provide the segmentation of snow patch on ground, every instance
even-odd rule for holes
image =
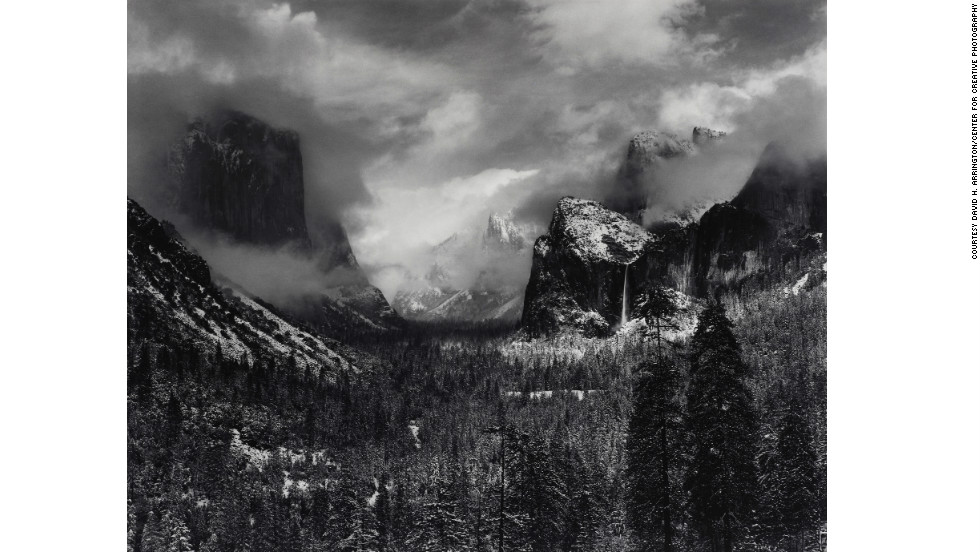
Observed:
[[[409,422],[408,428],[414,440],[414,444],[416,449],[421,449],[422,445],[419,436],[420,426],[413,420]]]
[[[533,400],[551,399],[555,396],[566,397],[571,397],[581,402],[586,396],[602,392],[599,390],[579,390],[573,389],[571,390],[545,390],[525,392],[517,391],[510,391],[504,392],[504,396],[508,398],[514,398],[527,397]]]
[[[804,289],[809,279],[809,273],[806,273],[793,284],[793,286],[787,286],[783,288],[783,293],[784,297],[794,296],[798,296],[800,292]]]

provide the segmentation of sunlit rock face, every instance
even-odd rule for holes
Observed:
[[[788,274],[796,273],[826,252],[826,158],[804,161],[793,160],[775,144],[767,148],[741,191],[731,202],[715,203],[694,223],[668,225],[650,232],[620,214],[592,201],[563,197],[554,212],[548,234],[535,241],[532,269],[524,303],[523,328],[532,337],[570,331],[588,335],[607,335],[623,324],[638,290],[662,286],[681,296],[705,299],[769,288],[784,281]]]
[[[594,336],[610,334],[621,321],[625,283],[630,277],[630,266],[652,249],[656,243],[656,238],[621,214],[608,209],[597,202],[566,197],[560,200],[554,212],[548,234],[535,241],[530,280],[525,296],[522,326],[532,336],[546,335],[568,330]]]

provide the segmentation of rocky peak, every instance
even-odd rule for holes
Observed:
[[[679,138],[676,134],[653,130],[649,131],[642,131],[631,138],[629,144],[627,152],[627,163],[633,163],[641,167],[649,166],[661,159],[668,159],[693,153],[694,147],[690,141]]]
[[[491,213],[489,217],[487,227],[483,236],[483,247],[489,249],[496,249],[500,248],[513,251],[519,251],[527,246],[527,241],[521,230],[516,224],[511,215],[502,215],[495,213]]]
[[[604,200],[611,209],[629,216],[631,220],[640,221],[647,208],[658,202],[657,195],[663,192],[658,181],[657,170],[658,166],[667,160],[689,156],[696,153],[699,147],[722,138],[726,133],[703,127],[695,127],[692,134],[692,140],[683,139],[672,133],[653,130],[643,131],[637,134],[630,139],[625,158],[616,177],[613,188]]]
[[[718,141],[727,135],[726,132],[714,130],[706,127],[695,126],[692,135],[692,140],[695,145],[700,147],[711,142]]]
[[[249,295],[231,281],[222,280],[220,286],[213,282],[208,264],[187,246],[169,223],[154,218],[134,201],[128,200],[127,294],[129,335],[131,339],[141,339],[148,335],[156,342],[190,347],[206,355],[219,352],[231,358],[285,362],[288,358],[292,365],[332,379],[341,371],[358,372],[354,362],[362,358],[351,350],[310,330],[256,297]]]
[[[490,213],[485,226],[474,226],[455,233],[431,249],[433,259],[428,272],[414,276],[415,281],[398,291],[392,302],[396,310],[407,318],[430,321],[437,320],[477,321],[492,320],[515,320],[520,317],[523,295],[522,281],[515,280],[516,270],[526,262],[529,247],[528,230],[515,222],[511,213]]]

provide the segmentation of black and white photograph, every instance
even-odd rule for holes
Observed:
[[[827,277],[826,6],[821,2],[627,2],[613,7],[590,2],[164,2],[131,0],[128,7],[127,391],[128,549],[134,551],[551,551],[826,550],[826,287]]]
[[[62,51],[59,63],[28,66],[61,82],[52,86],[84,122],[49,114],[31,149],[44,150],[33,171],[67,171],[58,184],[97,201],[97,212],[39,183],[27,221],[47,227],[49,201],[91,219],[116,220],[104,230],[66,219],[53,244],[24,250],[60,263],[33,278],[46,290],[16,331],[38,333],[43,346],[11,339],[12,348],[65,354],[64,377],[46,377],[32,359],[9,364],[15,395],[28,388],[20,373],[42,378],[33,397],[53,386],[80,401],[31,398],[56,430],[18,429],[6,454],[27,456],[9,471],[31,480],[76,480],[89,491],[44,491],[24,509],[53,520],[85,514],[109,523],[105,543],[77,533],[63,549],[123,550],[141,552],[816,552],[831,550],[969,550],[980,540],[964,540],[979,508],[946,500],[947,493],[975,497],[980,389],[977,235],[978,67],[977,5],[958,5],[947,34],[958,69],[953,98],[944,67],[882,49],[881,71],[855,43],[848,5],[818,0],[129,0],[112,8],[113,83],[95,77],[100,56]],[[907,63],[919,102],[888,97],[904,83],[880,78]],[[122,186],[126,186],[126,320],[122,323]],[[956,126],[955,133],[921,129],[932,110]],[[40,533],[13,549],[47,549]],[[887,42],[906,53],[913,30]],[[848,29],[840,44],[828,28],[835,20]],[[82,94],[108,97],[105,107],[86,104]],[[95,43],[101,27],[76,25]],[[55,94],[39,83],[34,93],[44,102]],[[58,154],[76,148],[83,164]],[[58,442],[50,454],[34,444]]]

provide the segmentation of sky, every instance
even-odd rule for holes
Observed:
[[[731,133],[719,154],[668,170],[678,195],[698,186],[735,193],[768,140],[789,140],[803,156],[818,155],[826,149],[826,4],[822,1],[774,0],[625,0],[614,2],[591,0],[308,0],[278,3],[261,0],[129,0],[128,5],[128,130],[129,194],[138,200],[160,181],[153,160],[194,116],[218,108],[237,109],[300,134],[305,171],[308,221],[341,220],[360,264],[376,281],[394,266],[414,266],[424,251],[455,232],[484,224],[489,212],[513,212],[519,223],[545,228],[558,198],[567,194],[601,200],[622,160],[630,137],[641,130],[654,129],[689,136],[693,125],[706,126]],[[391,294],[398,282],[386,282],[383,291]]]

